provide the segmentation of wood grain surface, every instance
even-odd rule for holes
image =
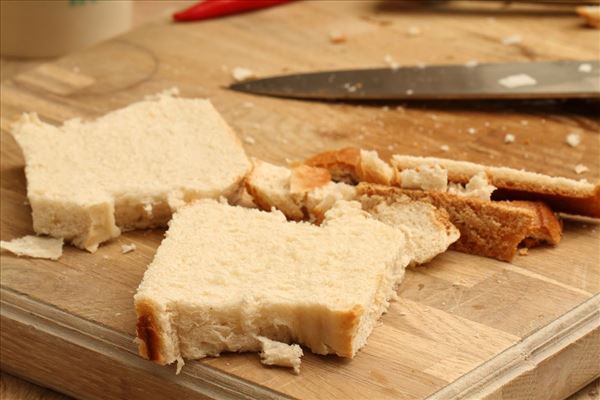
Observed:
[[[397,153],[453,157],[578,178],[573,169],[576,164],[585,164],[591,170],[582,177],[596,181],[600,176],[600,142],[596,103],[568,102],[369,104],[316,103],[258,97],[227,91],[233,66],[248,67],[260,75],[331,68],[381,66],[387,53],[401,64],[483,62],[597,58],[600,50],[599,32],[582,28],[578,19],[565,11],[530,6],[507,9],[492,5],[453,5],[431,9],[384,2],[298,2],[252,14],[194,24],[176,25],[164,20],[147,25],[121,37],[22,73],[2,84],[1,115],[1,239],[5,240],[31,233],[30,208],[26,205],[22,155],[8,132],[10,124],[24,111],[37,111],[43,119],[57,124],[71,117],[91,118],[175,85],[187,97],[209,97],[242,138],[251,136],[255,143],[246,147],[248,154],[281,164],[327,149],[353,145],[379,150],[384,157]],[[394,303],[354,361],[306,354],[299,377],[281,369],[261,367],[256,354],[232,354],[187,364],[180,376],[137,358],[132,342],[135,322],[131,298],[164,233],[160,230],[129,232],[91,255],[69,247],[59,262],[23,259],[1,254],[3,338],[2,368],[71,394],[93,398],[158,396],[161,381],[170,392],[210,395],[319,398],[412,398],[437,397],[563,398],[599,376],[600,226],[596,220],[567,219],[563,242],[556,248],[538,248],[508,263],[448,251],[426,266],[410,269]],[[583,142],[573,149],[564,142],[570,132],[579,132]],[[331,44],[328,32],[343,31],[348,39],[344,44]],[[518,45],[504,45],[502,39],[517,33],[524,38]],[[137,251],[121,255],[121,244],[136,243]],[[52,366],[65,366],[60,357],[74,367],[58,375]],[[115,382],[107,392],[93,375]],[[137,392],[126,386],[132,382],[149,382]],[[504,144],[505,133],[515,134],[514,144]],[[410,26],[419,27],[421,35],[407,35]]]

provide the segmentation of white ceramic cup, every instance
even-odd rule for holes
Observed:
[[[0,0],[0,51],[3,56],[28,57],[50,57],[63,55],[126,31],[131,28],[132,4],[131,0]]]

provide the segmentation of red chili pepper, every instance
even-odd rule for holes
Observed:
[[[201,20],[220,17],[249,11],[259,9],[270,7],[292,1],[293,0],[206,0],[194,5],[189,8],[174,14],[173,17],[176,21],[190,21]]]

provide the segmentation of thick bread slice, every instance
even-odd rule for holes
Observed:
[[[339,182],[325,182],[329,176],[324,169],[302,165],[292,170],[254,159],[255,168],[246,181],[247,190],[255,196],[255,201],[263,210],[279,209],[289,219],[295,220],[297,210],[302,210],[305,219],[318,224],[323,220],[326,213],[339,200],[359,200],[365,210],[377,219],[404,232],[411,249],[412,259],[415,263],[423,263],[446,250],[450,244],[458,240],[459,232],[450,222],[446,211],[437,209],[430,204],[412,201],[408,197],[396,198],[392,201],[381,196],[359,197],[354,186]],[[292,193],[290,189],[295,179],[298,182],[294,185],[302,189]]]
[[[305,161],[306,165],[327,169],[331,174],[334,181],[355,184],[359,182],[367,182],[386,185],[390,185],[394,178],[394,172],[389,165],[379,158],[377,152],[348,147],[340,150],[321,153]]]
[[[343,357],[353,357],[365,343],[377,320],[387,308],[410,260],[403,233],[370,217],[357,202],[340,201],[328,212],[321,226],[303,222],[289,222],[279,211],[270,212],[231,206],[210,200],[202,200],[178,210],[171,221],[169,229],[142,281],[135,296],[135,306],[138,318],[137,329],[140,354],[160,364],[169,364],[183,357],[193,359],[217,355],[224,351],[261,351],[260,336],[279,342],[301,344],[318,354],[336,354]]]
[[[410,199],[428,202],[437,207],[447,210],[450,220],[460,231],[460,238],[450,247],[456,250],[468,253],[491,257],[501,260],[509,261],[514,257],[519,245],[532,246],[542,242],[557,244],[561,237],[562,229],[560,222],[548,207],[542,203],[518,202],[492,202],[472,197],[466,197],[443,192],[432,192],[361,183],[357,188],[358,195],[379,196],[394,198],[402,198],[408,195]]]
[[[29,201],[32,206],[34,232],[65,238],[77,246],[94,252],[100,243],[115,237],[125,230],[165,225],[177,207],[198,198],[215,198],[233,193],[250,168],[250,164],[237,137],[208,100],[175,98],[162,94],[153,100],[142,101],[112,112],[92,122],[83,122],[78,119],[70,120],[58,127],[40,121],[36,114],[26,114],[13,126],[12,133],[22,150],[25,158]]]
[[[498,188],[492,195],[493,199],[527,200],[542,201],[549,205],[553,210],[557,211],[594,217],[600,217],[600,184],[592,184],[584,180],[579,181],[560,177],[555,177],[511,168],[487,166],[474,163],[440,158],[399,155],[394,155],[390,161],[397,173],[406,169],[412,169],[429,165],[438,165],[447,170],[449,182],[465,184],[474,176],[480,173],[485,173],[492,185]]]

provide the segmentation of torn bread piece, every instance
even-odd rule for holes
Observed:
[[[304,219],[318,224],[323,220],[328,210],[341,200],[359,200],[363,208],[375,218],[404,232],[411,248],[412,262],[420,264],[426,262],[447,249],[449,245],[458,239],[459,232],[450,222],[446,211],[437,209],[430,204],[412,201],[408,198],[395,198],[393,202],[381,196],[363,197],[357,196],[356,187],[340,182],[325,182],[323,169],[302,165],[290,171],[284,167],[277,166],[258,160],[254,160],[255,168],[245,182],[251,193],[258,197],[254,200],[265,210],[278,209],[289,219],[295,220],[296,214],[289,211],[303,210]],[[290,187],[295,178],[299,182],[294,185],[305,190],[291,193]],[[271,183],[277,178],[277,186]]]
[[[292,368],[297,375],[300,371],[301,359],[303,352],[300,346],[296,344],[290,345],[286,343],[275,341],[265,337],[260,336],[256,338],[260,341],[262,347],[260,352],[261,362],[266,365],[273,365]]]
[[[59,127],[42,122],[35,113],[25,114],[12,128],[12,133],[25,155],[28,199],[32,208],[34,232],[66,239],[78,247],[94,252],[100,243],[120,235],[121,231],[166,225],[173,211],[182,205],[199,198],[216,198],[233,194],[250,168],[250,164],[236,135],[208,100],[174,98],[167,93],[109,113],[93,121],[69,120]]]
[[[330,172],[334,181],[355,184],[362,181],[367,182],[386,185],[390,185],[394,177],[394,172],[392,168],[378,156],[377,152],[348,147],[340,150],[321,153],[305,161],[305,164],[310,166],[324,168]]]
[[[59,238],[41,237],[30,235],[8,241],[0,241],[0,249],[8,251],[18,256],[23,256],[35,258],[41,258],[53,260],[59,259],[62,255],[63,251],[63,239]]]
[[[460,238],[449,248],[467,253],[490,257],[505,261],[511,261],[519,246],[534,246],[544,242],[554,245],[560,241],[562,233],[562,227],[560,222],[552,211],[544,203],[496,201],[488,201],[473,197],[466,197],[448,193],[406,189],[365,183],[360,183],[357,188],[358,195],[380,196],[393,198],[402,198],[406,196],[414,200],[427,202],[437,207],[447,210],[450,221],[460,232]]]
[[[597,6],[582,6],[576,7],[576,13],[583,17],[587,25],[595,28],[600,30],[600,6],[596,5]]]
[[[167,232],[135,295],[139,349],[141,355],[160,364],[171,364],[180,358],[195,359],[218,355],[222,352],[261,351],[260,336],[279,342],[300,344],[318,354],[334,354],[351,358],[364,346],[379,317],[388,307],[410,259],[404,233],[374,219],[356,202],[339,201],[327,212],[323,223],[319,226],[304,222],[287,221],[283,214],[231,206],[210,200],[200,200],[175,212]]]
[[[600,184],[593,184],[583,180],[574,180],[561,177],[555,177],[532,172],[504,167],[487,166],[470,162],[431,157],[425,157],[401,155],[394,155],[390,161],[397,174],[406,169],[422,168],[428,165],[437,165],[447,170],[449,182],[465,184],[475,175],[482,173],[487,176],[491,185],[497,187],[492,196],[493,200],[522,200],[543,201],[556,211],[594,217],[600,217]]]

